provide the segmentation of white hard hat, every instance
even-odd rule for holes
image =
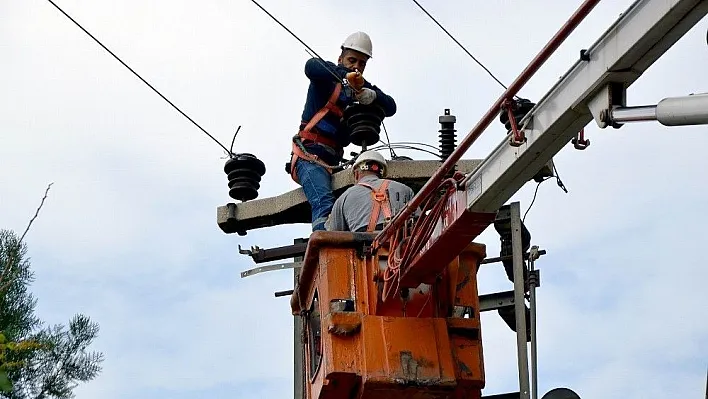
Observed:
[[[387,167],[387,163],[383,156],[379,153],[373,150],[369,150],[364,152],[360,154],[353,165],[353,169],[357,169],[361,167],[363,163],[368,162],[376,162],[382,167],[382,171],[381,176],[386,176]]]
[[[370,38],[367,33],[361,32],[356,32],[349,35],[344,41],[341,46],[342,50],[345,49],[351,49],[362,53],[372,58],[372,43]]]

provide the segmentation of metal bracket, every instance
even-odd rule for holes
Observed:
[[[503,308],[512,307],[514,306],[514,291],[504,291],[488,294],[480,295],[479,300],[480,312],[484,312]]]
[[[373,246],[369,244],[362,244],[361,246],[356,248],[356,254],[358,258],[362,259],[373,256],[374,252]]]
[[[609,126],[617,129],[623,125],[612,123],[610,115],[613,108],[626,106],[626,86],[622,83],[617,83],[611,82],[600,89],[595,96],[590,99],[588,103],[588,107],[595,121],[599,127],[603,129]]]
[[[575,149],[580,150],[585,150],[590,144],[590,140],[586,139],[585,140],[584,132],[584,128],[580,130],[580,131],[575,138],[574,137],[571,141],[574,146]]]
[[[255,263],[260,263],[291,258],[299,256],[304,256],[308,243],[304,242],[291,245],[267,249],[262,249],[257,246],[253,246],[250,250],[243,250],[239,244],[238,248],[240,254],[247,255],[251,257]]]
[[[523,129],[520,129],[516,122],[515,116],[513,111],[516,109],[516,103],[513,99],[507,98],[502,103],[502,111],[507,113],[511,127],[512,134],[509,139],[509,144],[514,147],[517,147],[521,145],[526,142],[526,138]]]
[[[501,262],[507,260],[512,260],[514,256],[510,255],[505,256],[495,257],[490,258],[486,258],[479,262],[481,264],[487,264]],[[536,255],[533,260],[538,259],[541,255],[546,255],[547,251],[539,249],[535,246],[530,249],[533,251],[534,248],[536,248]],[[526,252],[523,256],[523,260],[527,260],[532,256],[532,252]]]
[[[294,269],[302,267],[302,262],[293,262],[289,263],[285,263],[269,265],[258,267],[248,270],[241,272],[241,278],[244,278],[253,275],[265,272],[272,271],[288,269]]]

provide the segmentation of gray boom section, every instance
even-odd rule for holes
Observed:
[[[249,230],[285,224],[302,223],[311,223],[310,207],[301,188],[298,188],[277,196],[253,200],[236,204],[232,203],[217,207],[217,223],[224,233],[233,233],[244,234]],[[414,160],[388,161],[388,178],[406,184],[417,192],[440,166],[442,162],[434,160]],[[332,179],[333,189],[337,197],[355,183],[350,169],[346,169],[335,174]],[[462,160],[457,163],[457,170],[463,173],[468,174],[481,164],[482,160],[474,159],[470,160]]]
[[[494,212],[517,192],[543,164],[549,160],[593,119],[588,104],[608,84],[619,84],[626,88],[632,83],[708,13],[708,0],[637,0],[587,51],[589,61],[579,60],[551,89],[521,121],[528,142],[518,147],[510,146],[507,140],[502,141],[496,148],[467,179],[467,209],[472,212]]]

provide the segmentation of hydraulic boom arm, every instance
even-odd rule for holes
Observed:
[[[459,190],[447,201],[446,207],[424,249],[401,271],[401,286],[414,288],[422,281],[428,281],[491,223],[496,212],[526,182],[585,127],[593,118],[590,105],[612,90],[624,101],[624,90],[634,82],[676,42],[708,13],[708,0],[637,0],[590,48],[582,52],[581,58],[521,121],[518,134],[522,135],[523,143],[512,145],[509,139],[502,141],[480,166],[463,180]],[[376,239],[381,242],[387,239],[395,229],[400,228],[412,209],[404,209]],[[476,138],[489,124],[480,122],[465,139]],[[427,185],[432,192],[441,180],[438,172]],[[515,94],[507,90],[498,103]],[[418,205],[414,200],[408,205],[414,207]],[[461,146],[456,150],[463,152],[467,149]],[[543,50],[526,70],[542,55]],[[424,195],[425,186],[417,196]],[[521,75],[514,83],[523,80]],[[515,134],[511,133],[509,138],[514,139]],[[521,86],[512,84],[511,89]]]

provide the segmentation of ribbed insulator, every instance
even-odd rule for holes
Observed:
[[[380,138],[381,123],[385,116],[383,109],[377,105],[371,104],[372,105],[354,104],[344,110],[343,118],[349,130],[350,138],[351,143],[358,146],[364,146],[369,147],[379,142]]]
[[[225,164],[224,171],[227,175],[229,189],[229,196],[235,200],[246,201],[257,198],[260,185],[261,178],[266,172],[265,164],[252,154],[244,153],[239,154],[234,154]]]
[[[450,109],[444,109],[444,115],[439,116],[439,122],[442,128],[439,130],[440,150],[440,154],[443,161],[449,157],[456,148],[456,131],[455,127],[456,117],[450,114]]]

